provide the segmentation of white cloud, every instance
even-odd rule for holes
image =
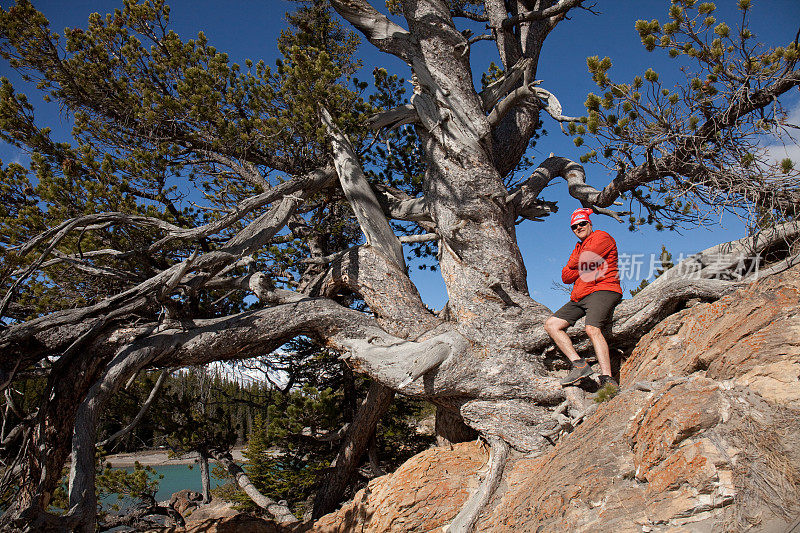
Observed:
[[[791,159],[796,165],[800,164],[800,130],[793,128],[788,128],[784,135],[780,136],[775,135],[771,137],[771,141],[766,144],[767,155],[772,162],[779,162],[786,158]],[[792,125],[800,127],[800,98],[788,109],[788,115],[787,122]]]

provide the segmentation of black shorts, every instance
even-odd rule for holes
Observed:
[[[554,313],[554,316],[567,321],[571,327],[582,317],[586,316],[585,324],[597,327],[601,329],[605,329],[610,325],[615,307],[619,304],[622,298],[621,294],[613,291],[601,290],[591,293],[577,302],[571,301]]]

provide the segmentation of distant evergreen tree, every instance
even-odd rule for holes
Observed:
[[[659,268],[656,269],[654,279],[658,278],[660,276],[670,268],[674,266],[672,256],[663,244],[662,247],[660,258]],[[630,291],[631,297],[635,296],[639,292],[651,283],[651,282],[646,279],[642,279],[638,287]]]
[[[245,456],[248,462],[244,467],[251,481],[264,494],[277,501],[286,500],[297,515],[301,516],[311,509],[311,503],[321,480],[336,456],[343,436],[369,386],[369,380],[353,374],[335,354],[318,347],[308,339],[299,338],[286,345],[281,352],[259,359],[266,379],[272,379],[271,390],[264,394],[260,409],[248,410],[253,413],[253,427],[250,432]],[[417,433],[419,419],[433,413],[433,406],[421,401],[398,396],[378,426],[369,455],[365,457],[358,476],[352,480],[344,497],[350,496],[372,477],[394,469],[410,457],[434,444],[434,436]],[[255,506],[245,494],[233,486],[218,489],[221,495],[249,507]]]

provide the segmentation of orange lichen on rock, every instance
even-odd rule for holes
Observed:
[[[392,474],[371,480],[366,488],[359,491],[353,499],[336,512],[323,517],[315,523],[310,531],[322,533],[341,533],[353,531],[374,532],[438,531],[455,517],[469,496],[469,490],[478,487],[477,471],[488,461],[488,453],[481,444],[474,442],[454,444],[452,448],[446,447],[429,449],[413,457]]]
[[[628,387],[639,381],[651,381],[673,376],[686,376],[699,370],[705,370],[708,377],[717,380],[733,379],[756,390],[769,400],[789,406],[800,407],[800,389],[797,385],[797,378],[800,374],[800,322],[797,317],[800,313],[800,267],[795,267],[781,274],[762,279],[711,304],[700,304],[672,315],[643,337],[620,370],[621,386]]]

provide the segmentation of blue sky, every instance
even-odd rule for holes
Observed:
[[[588,92],[599,91],[586,71],[585,57],[595,55],[612,57],[614,64],[610,73],[613,79],[626,81],[652,67],[666,79],[678,74],[675,63],[658,50],[649,54],[642,46],[633,25],[637,19],[666,19],[668,0],[598,0],[595,9],[602,14],[596,15],[577,9],[547,39],[537,73],[543,87],[558,96],[566,115],[580,116],[584,111],[582,105]],[[242,63],[247,58],[273,63],[277,53],[276,38],[285,26],[284,13],[295,6],[290,1],[230,1],[176,0],[171,3],[171,26],[183,39],[193,38],[201,29],[217,49],[228,53],[232,61]],[[518,226],[517,232],[528,273],[529,288],[533,298],[555,310],[567,300],[567,294],[553,287],[560,279],[560,271],[576,241],[568,226],[569,215],[579,204],[567,195],[563,181],[550,186],[543,195],[545,199],[558,201],[559,212],[538,223],[527,221]],[[710,220],[708,226],[680,232],[659,232],[648,226],[633,234],[610,218],[594,216],[594,227],[610,232],[616,238],[621,253],[643,257],[640,273],[622,281],[626,296],[649,272],[651,253],[658,257],[663,243],[676,257],[693,253],[720,242],[744,236],[744,225],[733,216]],[[756,0],[750,25],[760,40],[773,45],[784,45],[794,38],[800,24],[800,0]],[[121,6],[121,2],[102,0],[34,0],[34,4],[48,17],[54,30],[84,25],[91,12],[107,13]],[[12,80],[19,91],[26,92],[36,106],[40,125],[50,125],[57,136],[64,137],[71,127],[68,117],[60,115],[57,106],[44,104],[32,88],[26,88],[6,64],[0,62],[0,73]],[[547,134],[529,154],[535,161],[542,161],[550,152],[577,160],[585,150],[576,148],[569,137],[564,136],[555,123],[543,114]],[[374,66],[382,66],[408,79],[410,70],[403,63],[379,53],[368,43],[362,43],[360,54],[364,61],[364,70],[358,77],[367,81]],[[439,310],[447,299],[439,273],[411,270],[427,305]],[[498,62],[494,43],[477,42],[470,51],[476,80],[492,61]],[[741,20],[733,0],[718,1],[716,17],[734,27]],[[611,178],[602,167],[587,166],[587,182],[601,189]],[[13,147],[0,145],[0,159],[6,164],[15,161],[24,163],[28,159]],[[784,101],[785,106],[800,113],[800,92],[794,90]],[[0,0],[0,4],[6,9],[12,2]],[[472,28],[478,33],[482,31],[479,25]]]

